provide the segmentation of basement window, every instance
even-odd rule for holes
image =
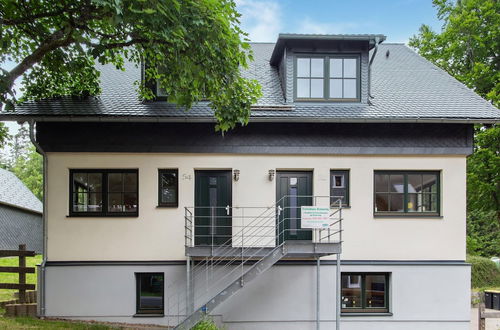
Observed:
[[[136,281],[136,314],[145,314],[164,315],[164,273],[135,273]]]
[[[440,212],[440,173],[436,171],[375,171],[374,178],[374,211],[375,215],[396,215],[400,214],[409,215],[439,216]]]
[[[122,216],[138,216],[138,170],[108,170],[86,169],[74,169],[70,171],[70,216],[99,217]]]
[[[341,280],[341,312],[346,314],[351,313],[389,313],[389,299],[388,295],[389,279],[389,273],[342,273]]]

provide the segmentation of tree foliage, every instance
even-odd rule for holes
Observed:
[[[0,150],[4,147],[8,140],[9,135],[8,134],[8,129],[5,125],[4,123],[0,122]]]
[[[34,146],[31,144],[29,136],[29,131],[26,125],[21,125],[17,133],[13,135],[9,135],[9,141],[6,155],[0,159],[0,167],[1,167],[12,172],[41,200],[43,195],[43,157],[36,151]]]
[[[493,127],[477,129],[475,136],[475,146],[474,153],[468,158],[467,165],[467,206],[468,210],[467,227],[468,236],[467,245],[469,253],[487,256],[500,255],[500,138],[500,127]]]
[[[427,24],[420,27],[419,34],[410,38],[409,45],[417,50],[423,56],[440,67],[478,93],[498,106],[500,94],[500,0],[432,0],[438,11],[438,18],[443,21],[442,32],[434,32]]]
[[[418,34],[410,39],[409,45],[417,49],[420,54],[449,73],[498,107],[499,103],[500,85],[500,0],[434,0],[433,2],[438,11],[438,18],[443,21],[442,32],[433,32],[428,25],[422,25]],[[476,126],[474,153],[467,159],[467,205],[468,209],[467,220],[467,248],[469,253],[487,256],[500,255],[500,126]]]
[[[68,95],[82,97],[99,95],[99,72],[95,67],[96,62],[115,65],[119,69],[124,69],[124,61],[131,61],[138,65],[145,63],[144,78],[136,83],[141,100],[150,100],[155,97],[150,82],[158,82],[168,95],[168,100],[186,108],[203,99],[208,99],[218,121],[217,129],[228,130],[238,124],[246,124],[250,114],[250,107],[260,95],[260,87],[256,81],[244,79],[240,73],[240,69],[247,66],[252,57],[245,33],[239,28],[239,15],[232,0],[60,0],[56,1],[38,0],[28,1],[0,0],[0,19],[2,26],[0,33],[0,64],[8,60],[20,63],[11,70],[1,69],[0,97],[5,104],[14,105],[15,99],[12,87],[15,80],[22,76],[24,99],[33,100]]]

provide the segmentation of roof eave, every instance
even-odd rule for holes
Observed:
[[[9,203],[2,201],[1,200],[0,205],[4,205],[9,207],[21,210],[26,212],[33,213],[41,215],[44,212],[37,210],[33,209],[24,207],[14,204]]]
[[[500,118],[450,118],[440,117],[418,118],[414,117],[404,118],[392,118],[388,117],[382,118],[351,118],[347,117],[341,118],[317,117],[283,117],[275,116],[271,117],[255,116],[250,118],[250,122],[291,122],[314,123],[322,122],[325,123],[439,123],[494,124],[500,124]],[[215,118],[211,116],[197,117],[151,117],[129,116],[115,116],[111,117],[103,116],[7,116],[0,115],[0,120],[23,122],[29,121],[42,122],[154,122],[205,122],[216,123]]]

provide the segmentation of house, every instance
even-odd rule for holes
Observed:
[[[36,133],[34,141],[45,160],[44,259],[39,274],[41,316],[169,325],[187,329],[207,313],[229,329],[341,329],[469,329],[470,307],[470,265],[466,263],[466,157],[473,151],[473,124],[500,122],[500,111],[455,79],[402,44],[383,43],[385,35],[323,35],[281,34],[276,43],[252,43],[255,60],[244,74],[260,81],[264,94],[253,108],[250,124],[223,135],[215,132],[213,114],[206,102],[198,103],[188,112],[164,101],[140,102],[132,82],[141,79],[141,69],[127,63],[125,72],[109,66],[101,66],[102,96],[88,99],[66,98],[25,103],[14,112],[1,114],[1,120],[27,121]]]
[[[20,244],[26,244],[28,250],[36,251],[38,253],[42,253],[43,248],[42,213],[42,202],[12,173],[4,169],[0,169],[0,250],[17,250]]]

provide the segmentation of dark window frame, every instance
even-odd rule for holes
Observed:
[[[357,314],[355,313],[364,314],[370,313],[377,314],[386,314],[390,313],[390,288],[391,272],[342,272],[340,277],[347,276],[361,276],[361,281],[360,285],[361,297],[362,306],[358,308],[348,307],[341,307],[341,313],[344,315]],[[385,286],[384,303],[385,307],[366,307],[366,276],[385,276]],[[342,298],[342,291],[341,295]]]
[[[385,217],[389,216],[400,217],[441,217],[441,171],[435,170],[375,170],[373,177],[373,213],[375,217]],[[428,174],[436,175],[436,183],[437,187],[436,196],[436,211],[419,212],[421,211],[410,212],[408,210],[408,176],[413,174],[421,175]],[[404,187],[403,196],[403,211],[376,211],[376,174],[389,175],[403,175],[403,183]]]
[[[165,312],[165,272],[135,272],[136,288],[136,315],[152,315],[163,316]],[[162,309],[140,309],[140,291],[141,290],[140,281],[141,276],[160,276],[160,274],[163,278],[162,287]]]
[[[294,69],[293,73],[294,95],[294,101],[299,102],[343,102],[352,103],[361,102],[361,53],[323,53],[319,54],[309,53],[296,53],[294,57]],[[335,79],[330,77],[330,59],[356,59],[356,98],[331,98],[329,94],[330,92],[330,79]],[[306,58],[310,59],[315,58],[323,58],[323,98],[314,98],[298,97],[297,94],[298,83],[297,82],[298,78],[297,60],[300,58]]]
[[[81,169],[70,169],[69,176],[69,216],[72,217],[139,217],[139,173],[138,169]],[[136,192],[137,190],[137,212],[108,212],[108,173],[135,173],[137,176]],[[73,177],[74,173],[102,173],[102,211],[98,212],[85,212],[73,211],[74,192],[73,189]]]
[[[334,187],[333,186],[333,179],[335,175],[343,175],[344,177],[344,189],[346,190],[346,194],[345,198],[342,202],[342,206],[345,207],[350,207],[350,170],[348,169],[331,169],[330,172],[330,191],[331,203],[335,203],[337,199],[334,194],[333,191]]]
[[[177,208],[179,203],[179,173],[178,169],[174,168],[161,168],[163,169],[158,169],[158,207],[175,208]],[[161,201],[162,189],[162,175],[165,173],[172,173],[170,172],[175,172],[176,176],[176,193],[175,200],[177,200],[173,203],[166,203]]]

